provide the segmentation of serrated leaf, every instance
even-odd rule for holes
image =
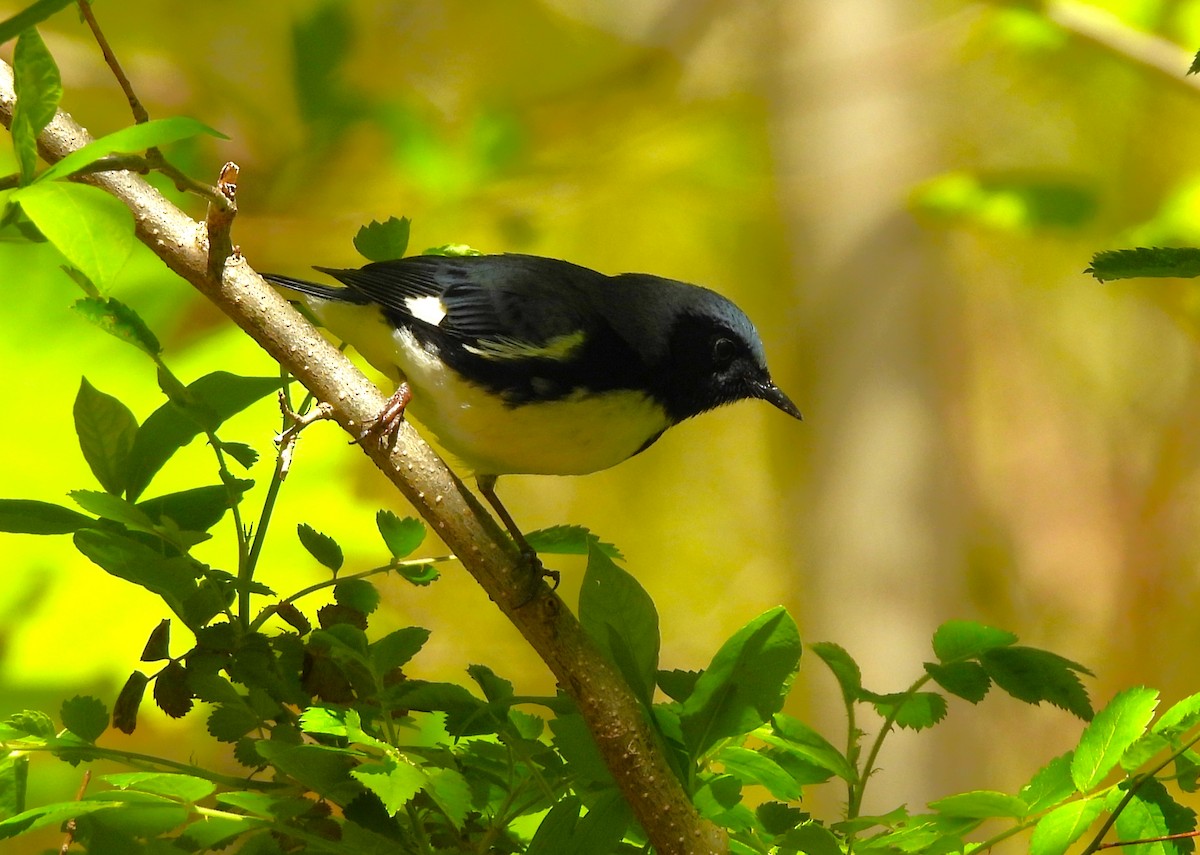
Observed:
[[[1075,750],[1071,768],[1073,782],[1082,793],[1094,789],[1118,763],[1122,755],[1146,729],[1158,704],[1158,692],[1144,687],[1134,687],[1118,693],[1107,706],[1098,712],[1084,731]]]
[[[36,30],[31,27],[21,32],[14,48],[12,60],[13,83],[16,96],[10,129],[22,184],[27,184],[32,180],[37,164],[37,138],[45,126],[53,119],[62,95],[61,79],[56,63]]]
[[[784,800],[798,800],[801,795],[800,785],[777,763],[764,754],[738,746],[726,746],[715,754],[714,759],[725,767],[725,772],[738,778],[744,785],[757,784],[763,786],[776,798]]]
[[[413,565],[403,565],[397,568],[397,572],[407,581],[415,586],[422,587],[428,586],[440,578],[440,573],[433,563],[420,563]]]
[[[1130,249],[1104,251],[1094,254],[1091,263],[1083,272],[1092,275],[1100,282],[1139,277],[1154,278],[1193,278],[1200,275],[1200,249],[1188,247],[1139,247]]]
[[[107,707],[99,700],[93,697],[77,695],[71,699],[64,702],[61,709],[61,717],[64,727],[76,736],[87,742],[92,743],[108,728],[109,718]]]
[[[178,662],[171,662],[160,671],[154,681],[153,696],[156,704],[164,713],[173,718],[179,718],[187,714],[193,706],[193,694],[187,684],[187,674],[183,665]]]
[[[75,819],[99,812],[122,807],[121,803],[117,802],[75,801],[40,806],[0,821],[0,840],[4,840],[42,828],[57,826],[70,819]]]
[[[924,668],[939,686],[957,696],[974,703],[982,701],[990,689],[991,681],[983,667],[976,662],[960,661],[947,664],[925,662]]]
[[[472,806],[471,788],[462,774],[453,769],[444,768],[428,773],[423,789],[457,830],[461,829]]]
[[[988,651],[1013,645],[1018,640],[1015,634],[972,621],[952,620],[942,624],[934,633],[932,644],[935,654],[942,663],[963,659],[973,659]]]
[[[408,217],[400,218],[393,216],[383,222],[373,221],[359,229],[353,240],[354,247],[363,257],[372,262],[388,261],[402,258],[407,249],[410,231],[410,221]]]
[[[130,456],[130,468],[126,496],[136,501],[155,475],[176,452],[188,444],[206,428],[214,431],[226,420],[280,387],[282,381],[277,377],[244,377],[220,371],[203,376],[185,387],[182,396],[195,403],[189,408],[173,401],[168,401],[148,417],[138,430]]]
[[[136,718],[149,678],[140,671],[134,671],[126,681],[114,705],[113,716],[113,727],[127,734],[132,734],[136,727]]]
[[[1200,693],[1196,693],[1174,704],[1163,713],[1151,727],[1153,733],[1170,737],[1179,735],[1195,726],[1200,720]]]
[[[660,643],[658,615],[652,600],[641,585],[630,574],[619,567],[598,548],[591,548],[579,598],[578,617],[585,631],[611,662],[615,664],[636,695],[648,709],[651,704],[656,676]]]
[[[98,390],[84,377],[81,382],[73,407],[75,429],[85,461],[105,491],[118,496],[124,491],[128,458],[138,427],[138,422],[129,408],[116,398]]]
[[[526,855],[559,855],[570,852],[582,804],[578,798],[572,795],[568,795],[557,802],[543,818],[526,851]]]
[[[177,116],[160,119],[154,119],[129,126],[99,138],[72,152],[39,176],[37,181],[47,181],[64,178],[96,161],[113,154],[143,152],[150,148],[163,146],[186,139],[207,134],[224,140],[229,137],[190,117]]]
[[[782,845],[793,848],[808,855],[842,855],[843,850],[836,837],[825,827],[814,822],[806,824],[787,833],[781,842]]]
[[[974,818],[980,819],[998,817],[1022,818],[1028,812],[1028,806],[1018,797],[995,791],[973,791],[954,795],[928,803],[928,807],[946,816]]]
[[[506,703],[514,697],[514,688],[511,682],[497,675],[488,667],[476,664],[468,667],[467,672],[483,692],[485,699],[491,703]]]
[[[1183,806],[1174,800],[1159,780],[1151,778],[1141,782],[1136,792],[1118,815],[1115,824],[1117,840],[1147,840],[1189,833],[1196,829],[1196,814],[1192,809]],[[1125,847],[1139,855],[1175,855],[1180,852],[1194,852],[1194,841],[1182,838],[1169,841],[1163,840],[1134,847]],[[1122,790],[1129,785],[1123,782]]]
[[[1041,812],[1060,803],[1077,792],[1071,778],[1071,767],[1072,753],[1067,753],[1053,759],[1037,772],[1027,785],[1021,789],[1019,796],[1028,806],[1031,813]]]
[[[599,537],[583,526],[575,525],[561,525],[526,533],[525,537],[530,546],[539,554],[587,555],[591,547],[596,549],[612,560],[624,560],[624,556],[614,544],[601,541]]]
[[[1193,59],[1186,73],[1188,76],[1200,72],[1200,53],[1198,53]]]
[[[845,702],[849,704],[860,699],[863,695],[861,672],[858,665],[846,650],[837,644],[829,642],[818,642],[809,645],[811,650],[827,665],[839,683]]]
[[[411,517],[401,519],[394,513],[388,510],[379,510],[376,515],[377,527],[389,551],[395,559],[402,559],[407,557],[419,547],[425,537],[426,529],[421,521]]]
[[[193,803],[198,802],[213,794],[216,788],[214,783],[203,778],[179,773],[151,772],[130,772],[110,774],[102,776],[103,781],[118,789],[146,793],[184,802]]]
[[[1079,838],[1101,814],[1104,806],[1103,798],[1092,798],[1073,801],[1059,807],[1042,817],[1035,826],[1030,842],[1030,855],[1063,855],[1069,846]]]
[[[14,533],[45,535],[71,533],[96,522],[94,519],[59,505],[35,500],[19,499],[0,499],[0,531]]]
[[[610,789],[591,802],[587,812],[576,825],[574,837],[570,846],[562,851],[580,855],[610,855],[616,851],[632,820],[632,813],[626,801],[616,789]]]
[[[336,573],[341,567],[344,561],[343,551],[338,543],[331,537],[318,531],[306,523],[300,523],[297,527],[297,533],[301,543],[308,552],[320,563]]]
[[[364,614],[371,614],[379,605],[381,598],[377,588],[370,582],[364,579],[352,579],[339,582],[334,587],[333,592],[335,600],[338,604],[348,606],[355,609]]]
[[[110,288],[125,265],[136,243],[133,215],[124,204],[103,190],[89,185],[65,182],[35,183],[14,192],[9,199],[20,204],[23,211],[39,230],[72,265],[78,268],[102,291]],[[118,334],[115,329],[105,328],[114,334]]]
[[[394,816],[423,788],[427,781],[427,776],[423,770],[406,761],[388,758],[381,762],[375,763],[364,763],[351,770],[350,775],[357,780],[379,797],[388,813]]]
[[[947,711],[946,701],[941,695],[930,692],[918,692],[874,696],[872,704],[881,716],[894,718],[894,723],[903,728],[917,730],[929,728],[943,719]]]
[[[235,743],[261,725],[262,721],[256,713],[243,703],[217,705],[208,718],[206,725],[208,733],[220,742]]]
[[[239,442],[230,442],[220,441],[219,446],[223,452],[234,459],[245,469],[249,469],[256,464],[260,456],[257,450],[247,444]]]
[[[756,618],[740,630],[722,646],[697,682],[694,690],[682,706],[681,727],[691,758],[699,758],[720,739],[747,733],[770,719],[781,707],[788,688],[799,666],[801,646],[798,630],[793,620],[782,607],[777,607]]]
[[[997,686],[1016,699],[1035,704],[1046,701],[1072,713],[1084,720],[1090,720],[1093,715],[1091,704],[1079,678],[1078,673],[1091,674],[1083,666],[1050,652],[1033,648],[1013,646],[994,649],[982,654],[980,661],[988,675]]]
[[[696,682],[702,672],[676,669],[668,671],[663,670],[657,671],[656,680],[659,688],[671,699],[678,702],[684,702],[694,689]]]
[[[72,305],[72,309],[95,326],[153,357],[158,356],[163,349],[154,334],[134,310],[114,298],[87,297],[79,299]]]
[[[421,627],[409,627],[397,630],[370,644],[369,649],[370,660],[377,673],[382,675],[405,664],[423,647],[430,635],[429,630]]]

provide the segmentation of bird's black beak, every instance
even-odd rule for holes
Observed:
[[[799,420],[803,420],[801,412],[785,393],[776,386],[773,381],[767,379],[755,385],[755,396],[770,403],[787,414]]]

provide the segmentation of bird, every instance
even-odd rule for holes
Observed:
[[[762,399],[798,421],[802,413],[770,377],[762,340],[748,317],[732,301],[705,287],[643,273],[609,275],[563,260],[522,253],[467,255],[414,255],[349,269],[314,267],[340,284],[325,285],[281,274],[263,274],[269,282],[297,296],[326,328],[397,385],[396,391],[367,433],[393,439],[407,411],[474,474],[477,486],[525,556],[538,559],[495,491],[497,478],[513,474],[581,475],[609,468],[649,448],[672,426],[713,409],[746,399]]]

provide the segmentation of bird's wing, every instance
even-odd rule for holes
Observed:
[[[521,255],[500,255],[471,257],[419,256],[370,264],[355,270],[317,268],[339,280],[358,295],[381,306],[394,321],[433,328],[456,342],[495,353],[507,351],[513,356],[536,356],[537,349],[571,335],[587,332],[602,320],[592,312],[586,293],[588,284],[604,288],[603,275],[566,262]],[[436,305],[422,304],[422,298],[434,298]]]

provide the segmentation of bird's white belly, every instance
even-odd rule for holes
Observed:
[[[409,383],[413,396],[408,410],[437,437],[440,443],[477,474],[584,474],[614,466],[636,453],[648,440],[665,430],[670,423],[663,408],[643,393],[625,390],[593,394],[576,393],[561,400],[508,406],[502,400],[465,380],[418,345],[410,332],[397,331],[397,351],[405,356],[400,367]]]

